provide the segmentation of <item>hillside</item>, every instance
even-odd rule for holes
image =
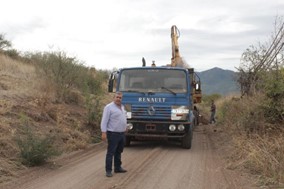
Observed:
[[[216,67],[202,72],[197,73],[200,76],[202,84],[202,88],[203,94],[209,95],[212,94],[216,94],[227,95],[233,93],[238,93],[239,91],[237,84],[235,81],[236,74],[237,73],[230,70],[226,70],[219,68]]]
[[[69,93],[70,97],[76,99],[76,101],[64,102],[60,102],[56,96],[56,89],[54,83],[40,74],[34,65],[15,60],[0,54],[0,118],[1,122],[0,133],[0,144],[1,148],[0,157],[0,183],[9,180],[10,176],[17,177],[18,171],[26,168],[24,164],[19,164],[20,148],[17,141],[25,136],[27,129],[32,137],[49,137],[53,139],[53,144],[58,147],[59,151],[63,153],[86,148],[92,143],[101,140],[95,137],[100,133],[99,126],[95,123],[91,124],[87,121],[90,115],[86,106],[86,97],[79,91],[74,89]],[[100,105],[95,108],[100,111],[105,104],[111,100],[108,95],[104,95],[103,99],[100,100]],[[98,103],[89,100],[93,108]],[[32,138],[32,141],[36,141],[36,138]],[[93,113],[98,115],[98,112]]]

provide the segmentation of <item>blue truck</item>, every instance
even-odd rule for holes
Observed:
[[[192,145],[193,129],[197,119],[194,115],[194,104],[201,102],[201,93],[200,80],[193,68],[188,68],[178,65],[181,59],[178,52],[177,39],[173,39],[173,55],[171,65],[157,67],[153,61],[152,66],[146,66],[145,58],[141,59],[143,63],[141,67],[124,68],[114,72],[110,75],[108,88],[108,92],[123,91],[123,98],[122,102],[125,106],[127,113],[128,130],[126,133],[126,146],[130,145],[131,141],[152,140],[171,140],[180,141],[183,148],[190,149]],[[173,32],[173,25],[172,30],[172,38],[177,37],[173,33],[177,28]]]

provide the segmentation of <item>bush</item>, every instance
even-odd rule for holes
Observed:
[[[283,143],[284,145],[283,134],[284,131],[281,124],[273,124],[266,121],[267,117],[262,105],[267,103],[267,94],[257,94],[252,97],[242,98],[238,100],[233,100],[233,99],[224,101],[219,107],[219,113],[222,115],[218,121],[223,125],[219,125],[227,134],[232,140],[234,147],[231,151],[232,153],[230,156],[232,164],[230,168],[244,168],[254,174],[259,175],[259,182],[266,185],[283,183],[284,179],[284,174],[283,170],[284,166],[284,152]]]
[[[264,83],[265,94],[266,98],[261,107],[264,111],[264,116],[265,114],[266,120],[270,123],[282,123],[284,120],[284,69],[281,70],[272,72],[268,74]]]
[[[38,73],[45,76],[49,82],[51,81],[56,87],[57,101],[62,102],[71,103],[77,102],[76,99],[69,99],[72,98],[72,94],[69,93],[76,89],[82,92],[86,92],[97,95],[102,93],[102,85],[107,79],[108,73],[105,71],[98,71],[92,68],[85,67],[76,57],[68,57],[65,52],[38,52],[36,53],[26,53],[24,58],[28,59],[36,65]]]
[[[20,156],[22,159],[23,164],[30,166],[35,166],[40,165],[46,162],[50,157],[55,156],[60,154],[58,150],[56,148],[54,144],[55,138],[56,137],[49,134],[45,136],[41,136],[36,133],[28,124],[27,118],[24,117],[24,125],[22,130],[20,130],[16,136],[16,141],[20,150]]]

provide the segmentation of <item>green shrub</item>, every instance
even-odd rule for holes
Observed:
[[[44,163],[51,157],[59,154],[58,150],[57,150],[53,144],[54,144],[55,137],[53,136],[48,135],[44,136],[37,136],[35,132],[33,131],[28,126],[26,127],[25,127],[23,131],[22,136],[18,136],[16,140],[18,145],[20,149],[20,156],[22,159],[24,164],[28,165],[29,166],[33,166],[40,165]]]
[[[76,89],[82,92],[87,92],[91,94],[101,94],[103,90],[102,87],[103,83],[107,80],[108,75],[107,71],[97,70],[93,68],[89,68],[85,66],[75,57],[68,57],[65,52],[38,52],[34,53],[26,53],[24,58],[28,59],[36,65],[38,73],[45,76],[49,82],[52,82],[56,88],[57,101],[66,103],[73,102],[71,103],[77,102],[76,99],[69,99],[72,98],[72,94],[69,93]]]
[[[267,75],[266,79],[264,83],[265,94],[266,98],[261,107],[264,111],[264,115],[265,115],[267,121],[271,123],[282,123],[284,120],[284,70],[282,67],[282,70],[278,71],[274,71]]]
[[[102,115],[101,110],[101,106],[99,97],[94,95],[91,95],[87,93],[85,95],[86,102],[85,100],[85,106],[87,110],[87,116],[88,124],[91,125],[98,125]]]

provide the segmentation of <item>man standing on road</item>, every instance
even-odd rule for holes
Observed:
[[[107,140],[108,144],[105,163],[106,177],[112,177],[112,164],[114,158],[114,173],[123,173],[128,172],[121,167],[122,162],[121,161],[121,153],[123,152],[125,141],[125,133],[127,125],[126,114],[124,107],[121,103],[122,99],[122,92],[116,92],[113,102],[110,103],[105,106],[101,122],[102,140],[105,141]]]
[[[213,99],[211,103],[211,107],[210,112],[211,110],[210,124],[214,123],[212,122],[216,123],[215,117],[216,111],[216,106],[214,102],[214,101]]]

